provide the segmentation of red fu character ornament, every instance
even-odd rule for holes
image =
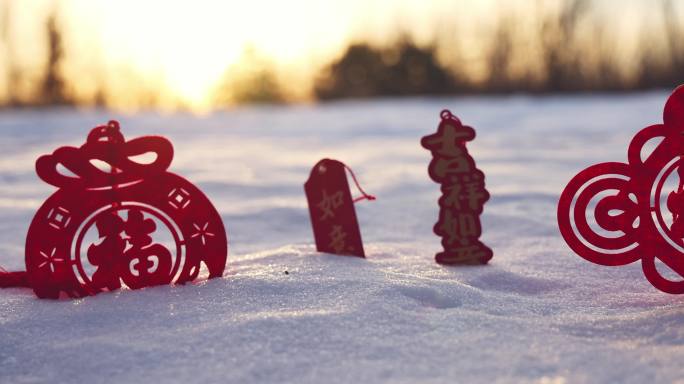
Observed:
[[[359,226],[354,207],[354,203],[364,199],[375,200],[374,196],[366,194],[360,186],[353,172],[344,164],[338,160],[322,159],[312,169],[309,178],[304,186],[308,202],[310,215],[318,252],[365,257]],[[348,169],[362,196],[352,200],[352,198],[346,174]]]
[[[118,289],[124,285],[133,289],[162,284],[190,282],[197,277],[202,263],[207,267],[210,277],[222,277],[227,257],[227,238],[220,216],[204,194],[187,180],[166,171],[172,161],[173,147],[167,139],[157,136],[147,136],[125,141],[116,121],[111,121],[106,125],[93,128],[82,147],[62,147],[36,161],[37,174],[44,181],[59,188],[37,211],[28,232],[25,251],[28,283],[40,298],[58,298],[62,292],[71,297],[80,297]],[[155,154],[155,160],[144,163],[136,160],[146,153]]]
[[[643,129],[634,136],[627,151],[628,163],[610,162],[593,165],[576,175],[568,184],[560,197],[557,215],[560,231],[567,244],[580,256],[594,263],[610,266],[625,265],[640,260],[645,277],[657,288],[665,292],[676,294],[684,293],[684,86],[679,86],[669,98],[664,109],[664,123],[650,126]],[[648,143],[657,144],[650,152],[643,147]],[[666,272],[667,277],[660,272]]]
[[[490,198],[484,184],[485,178],[484,173],[475,167],[474,159],[467,153],[466,142],[471,141],[475,138],[475,129],[462,125],[461,121],[448,110],[443,110],[440,115],[442,119],[436,133],[422,138],[421,145],[432,152],[433,158],[429,165],[428,171],[432,180],[441,184],[442,195],[438,202],[440,209],[439,220],[434,227],[435,234],[442,237],[443,252],[438,253],[435,258],[438,263],[447,265],[470,264],[486,264],[493,256],[492,251],[479,240],[482,231],[479,217],[483,210],[483,205]]]

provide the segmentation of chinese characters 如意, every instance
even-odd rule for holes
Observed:
[[[361,235],[355,209],[355,202],[366,199],[375,200],[374,196],[366,194],[360,186],[352,170],[339,160],[324,158],[317,162],[311,170],[308,180],[304,183],[304,187],[317,251],[339,255],[365,257]],[[353,199],[346,172],[350,174],[362,196]]]
[[[341,190],[329,195],[325,189],[321,192],[323,196],[321,201],[317,205],[322,212],[320,219],[324,221],[329,218],[335,218],[335,211],[343,205],[343,199],[342,201],[343,194]],[[329,234],[328,233],[330,241],[328,245],[338,253],[341,253],[345,251],[347,247],[345,240],[347,235],[341,225],[334,225]]]

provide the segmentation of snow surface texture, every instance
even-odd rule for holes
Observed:
[[[80,145],[91,127],[117,117],[127,138],[148,134],[164,134],[174,142],[176,154],[171,169],[201,187],[219,210],[228,229],[230,252],[225,277],[191,285],[116,292],[77,300],[38,300],[29,289],[0,290],[0,383],[323,383],[584,382],[663,383],[684,379],[684,297],[660,293],[643,278],[639,263],[619,268],[596,266],[573,254],[560,237],[555,218],[557,198],[569,179],[590,163],[625,160],[628,141],[641,128],[661,121],[666,92],[630,96],[590,97],[421,99],[351,102],[312,106],[243,108],[207,116],[141,114],[130,116],[65,110],[0,112],[0,266],[23,270],[24,237],[35,210],[55,190],[34,175],[34,159],[62,145]],[[426,176],[430,153],[419,146],[420,137],[436,130],[442,108],[449,108],[479,133],[469,149],[486,176],[492,199],[484,208],[484,241],[495,250],[491,265],[479,267],[443,267],[432,262],[441,240],[431,232],[437,218],[439,187]],[[322,157],[341,159],[355,170],[366,190],[379,200],[356,204],[368,259],[316,254],[302,185],[313,165]]]

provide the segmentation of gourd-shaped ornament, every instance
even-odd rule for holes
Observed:
[[[59,189],[43,203],[36,213],[28,231],[25,250],[28,284],[40,298],[58,298],[62,292],[71,297],[80,297],[118,289],[125,285],[132,289],[171,283],[181,284],[197,278],[204,263],[210,278],[222,276],[226,263],[228,250],[226,233],[221,218],[206,196],[195,186],[183,178],[167,171],[174,155],[171,141],[161,136],[145,136],[126,141],[115,120],[105,125],[94,128],[81,147],[62,147],[36,161],[36,173],[44,181]],[[148,153],[155,155],[152,162],[138,161]]]

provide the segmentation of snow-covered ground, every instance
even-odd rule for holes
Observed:
[[[174,142],[176,154],[170,170],[201,186],[220,212],[229,234],[230,252],[225,277],[191,285],[109,293],[83,299],[54,301],[36,299],[29,289],[0,290],[0,383],[395,383],[516,382],[560,383],[603,382],[660,383],[684,380],[684,297],[660,293],[645,280],[638,264],[617,268],[596,266],[573,254],[560,237],[555,218],[557,198],[573,174],[596,161],[625,161],[627,145],[635,131],[660,120],[667,92],[627,96],[418,99],[336,103],[320,106],[254,107],[233,110],[208,116],[139,114],[131,115],[69,110],[0,112],[0,264],[9,269],[23,269],[24,239],[33,213],[54,190],[34,175],[34,159],[62,144],[80,145],[91,127],[117,117],[127,138],[147,134],[164,134]],[[484,208],[484,240],[495,252],[490,266],[445,268],[432,262],[441,240],[430,232],[436,219],[439,187],[427,178],[428,152],[419,146],[420,137],[436,129],[442,108],[448,108],[478,130],[478,139],[468,147],[485,174],[492,199]],[[355,170],[366,190],[379,200],[356,204],[368,259],[316,254],[302,186],[312,165],[323,156],[343,160]]]

